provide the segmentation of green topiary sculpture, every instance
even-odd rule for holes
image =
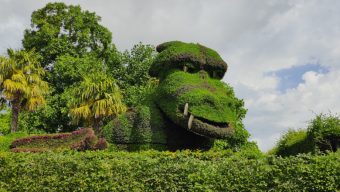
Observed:
[[[235,97],[233,90],[229,85],[220,81],[227,70],[227,65],[221,58],[217,52],[199,44],[187,43],[176,41],[161,44],[157,48],[158,54],[150,69],[150,75],[159,78],[159,84],[150,92],[149,97],[141,101],[140,105],[133,108],[123,115],[119,116],[107,125],[104,130],[107,140],[120,146],[124,146],[130,149],[150,148],[175,150],[188,148],[193,149],[208,149],[212,147],[215,139],[220,139],[225,140],[230,147],[236,147],[246,143],[249,133],[243,128],[242,120],[245,116],[246,112],[243,101]]]

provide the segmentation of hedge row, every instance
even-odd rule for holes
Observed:
[[[81,151],[92,149],[103,149],[107,147],[106,141],[103,139],[98,139],[94,132],[91,128],[82,128],[84,129],[77,130],[70,133],[51,134],[31,136],[17,139],[13,141],[10,147],[12,152],[38,152],[60,150],[69,149],[73,149]]]
[[[335,153],[323,156],[302,155],[288,158],[271,157],[256,159],[251,159],[229,153],[217,152],[190,152],[186,151],[178,152],[162,152],[148,151],[136,153],[117,152],[111,153],[103,151],[95,152],[90,151],[84,152],[77,152],[72,151],[61,153],[0,153],[0,190],[7,191],[335,191],[340,190],[340,153]]]

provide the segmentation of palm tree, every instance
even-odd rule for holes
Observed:
[[[114,80],[103,73],[94,73],[83,76],[83,80],[76,86],[71,89],[72,98],[69,102],[70,109],[69,114],[73,120],[74,123],[78,124],[80,120],[84,119],[87,126],[92,126],[97,133],[101,133],[100,127],[104,118],[109,117],[117,116],[117,115],[126,111],[126,106],[122,102],[122,96],[119,87],[115,84]]]
[[[23,50],[15,51],[11,49],[7,49],[8,57],[0,56],[0,89],[1,93],[2,103],[9,102],[12,110],[11,132],[16,132],[18,124],[18,118],[20,111],[24,110],[33,111],[38,107],[45,104],[44,94],[46,94],[48,90],[48,83],[42,80],[42,76],[45,74],[45,70],[41,67],[39,61],[40,57],[34,50],[28,51]]]

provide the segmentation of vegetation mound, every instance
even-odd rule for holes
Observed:
[[[281,136],[275,147],[270,151],[270,153],[282,156],[296,155],[300,153],[324,153],[328,151],[335,152],[340,149],[340,119],[339,115],[335,114],[319,114],[313,119],[309,123],[307,129],[294,130],[290,130]]]
[[[69,149],[72,149],[80,151],[88,150],[101,149],[105,149],[107,146],[106,141],[102,139],[98,139],[94,132],[91,128],[85,128],[78,130],[71,133],[51,134],[45,135],[40,135],[21,138],[17,139],[13,141],[10,147],[12,152],[33,152],[54,151]]]

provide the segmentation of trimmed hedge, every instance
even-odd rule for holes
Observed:
[[[162,152],[148,151],[136,153],[129,153],[123,152],[111,153],[103,151],[93,152],[77,152],[71,151],[62,153],[42,153],[38,154],[24,153],[0,153],[0,189],[7,191],[335,191],[340,190],[340,155],[335,153],[324,156],[301,155],[296,157],[282,158],[270,156],[266,158],[252,159],[229,152],[191,152],[187,151],[177,152]]]
[[[21,138],[17,139],[13,141],[10,147],[12,152],[34,152],[53,151],[58,150],[73,149],[81,151],[92,149],[97,149],[97,147],[101,149],[107,147],[106,141],[102,139],[97,144],[98,139],[94,132],[91,128],[85,128],[69,133],[51,134],[43,135],[39,135]]]

